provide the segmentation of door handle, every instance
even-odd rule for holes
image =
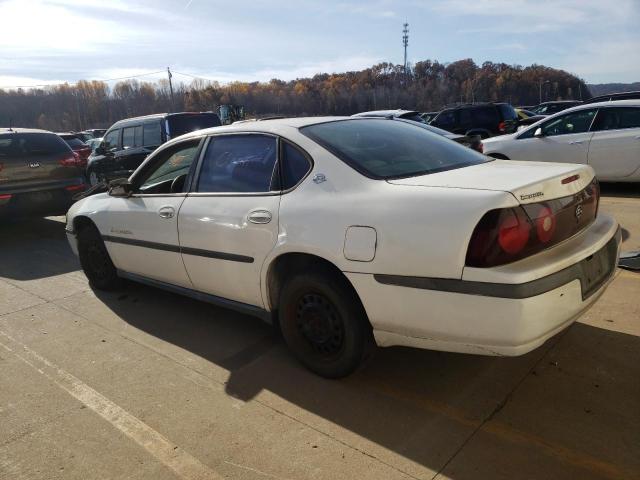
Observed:
[[[571,145],[579,145],[583,144],[583,141],[579,140],[575,141],[570,142]]]
[[[248,221],[252,223],[259,224],[268,224],[272,219],[272,215],[269,211],[265,210],[256,210],[249,213],[248,217]]]
[[[161,218],[168,219],[173,218],[175,214],[175,210],[173,207],[169,206],[163,206],[158,210],[158,214]]]

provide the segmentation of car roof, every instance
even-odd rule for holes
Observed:
[[[389,116],[398,117],[409,114],[415,114],[419,115],[420,112],[413,110],[409,110],[397,109],[395,110],[380,110],[363,112],[352,115],[352,117],[374,117],[372,116],[381,117],[387,117]]]
[[[4,128],[0,128],[0,134],[24,133],[40,133],[53,134],[53,132],[45,130],[39,129],[24,128],[10,127],[2,127]]]
[[[640,99],[632,99],[630,100],[617,100],[597,102],[581,104],[571,108],[563,111],[564,112],[582,109],[585,108],[604,107],[627,106],[640,107]]]
[[[118,121],[113,124],[109,129],[126,125],[130,123],[136,123],[174,117],[175,116],[191,115],[206,114],[213,114],[218,115],[214,112],[210,111],[203,112],[185,112],[163,113],[152,114],[144,116],[126,118]]]

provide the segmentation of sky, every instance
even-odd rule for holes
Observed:
[[[468,57],[479,63],[490,61],[521,65],[542,64],[574,73],[589,83],[628,82],[640,81],[640,0],[321,0],[0,0],[0,87],[28,86],[91,79],[101,80],[147,74],[139,79],[161,79],[168,65],[175,73],[174,80],[190,83],[191,75],[224,83],[232,81],[267,81],[274,77],[286,80],[326,73],[359,70],[383,61],[403,63],[402,23],[409,22],[408,60],[413,63],[427,58],[447,63]]]

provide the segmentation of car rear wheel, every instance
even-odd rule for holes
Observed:
[[[105,179],[104,175],[101,175],[94,171],[95,170],[90,170],[88,174],[88,178],[90,186],[94,186],[101,182],[103,182]]]
[[[357,369],[373,342],[369,323],[359,299],[345,278],[325,269],[318,269],[307,272],[301,272],[296,274],[286,282],[281,292],[279,306],[279,323],[285,342],[302,364],[315,373],[326,378],[339,378],[349,375]]]
[[[113,264],[105,245],[96,227],[92,225],[87,225],[78,232],[78,247],[80,262],[84,272],[93,287],[100,290],[114,290],[121,287],[122,282],[117,274],[117,270]]]

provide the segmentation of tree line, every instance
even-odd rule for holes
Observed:
[[[402,108],[423,111],[436,111],[449,104],[494,101],[505,101],[515,105],[535,105],[541,100],[580,99],[592,98],[584,81],[567,72],[539,65],[523,66],[488,62],[478,66],[470,58],[447,64],[429,60],[421,61],[407,68],[389,63],[382,63],[363,70],[334,74],[318,74],[312,77],[286,81],[275,79],[268,82],[233,82],[225,85],[201,79],[175,85],[171,94],[168,81],[146,82],[135,80],[120,81],[111,88],[105,82],[83,80],[74,85],[66,84],[32,89],[0,90],[0,127],[15,126],[61,131],[106,127],[123,118],[170,111],[210,111],[222,104],[244,105],[248,116],[283,115],[346,115],[369,110]]]

